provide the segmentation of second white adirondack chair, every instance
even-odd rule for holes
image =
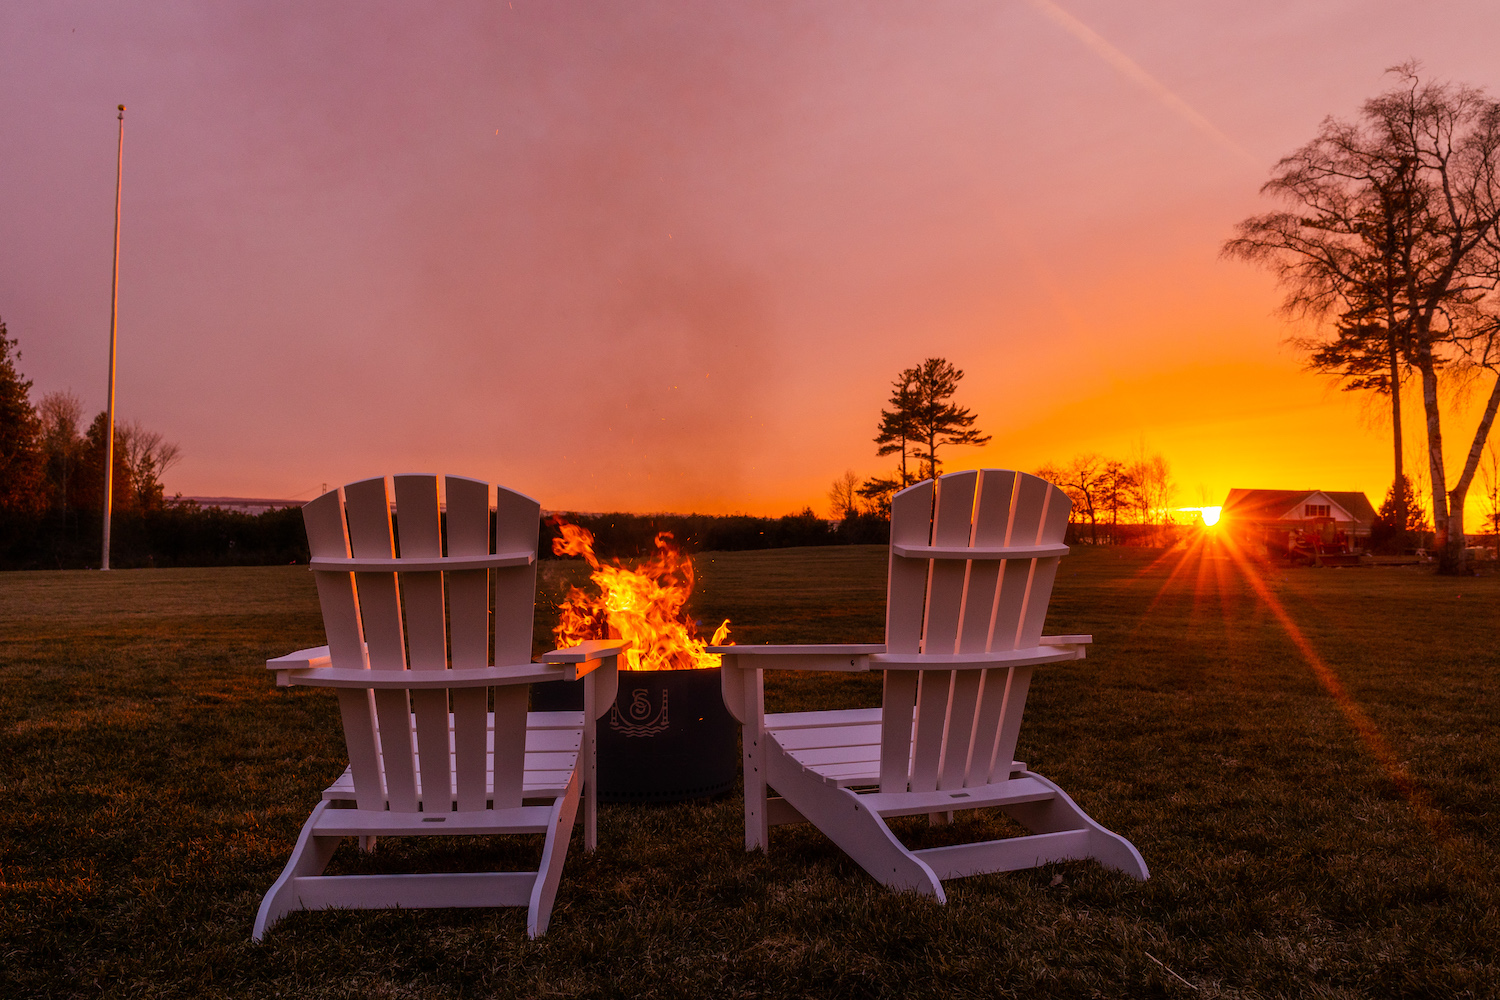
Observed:
[[[581,798],[585,809],[585,848],[595,847],[595,721],[615,699],[618,640],[597,641],[547,655],[545,663],[530,663],[540,507],[529,497],[473,479],[446,476],[447,513],[440,512],[436,475],[395,476],[396,532],[385,478],[369,479],[326,493],[302,508],[329,644],[267,661],[281,685],[336,689],[350,764],[308,818],[285,870],[262,902],[253,928],[255,940],[291,909],[526,906],[529,936],[545,932]],[[470,835],[546,834],[539,871],[333,876],[322,875],[340,840],[355,836],[366,850],[381,836]],[[527,713],[530,681],[585,678],[585,712]]]
[[[1058,786],[1013,759],[1032,671],[1039,665],[1081,659],[1092,637],[1041,635],[1071,504],[1062,491],[1035,476],[1004,470],[952,473],[898,492],[892,506],[886,645],[723,646],[723,691],[729,710],[743,723],[746,849],[767,848],[770,824],[810,821],[882,884],[946,900],[943,879],[1032,867],[1059,860],[1091,858],[1143,880],[1149,871],[1133,844],[1096,823]],[[884,668],[883,706],[877,709],[764,714],[762,670],[779,669],[858,671]],[[955,811],[996,806],[1031,832],[1028,836],[920,850],[906,849],[886,824],[889,817],[927,814],[936,822]]]

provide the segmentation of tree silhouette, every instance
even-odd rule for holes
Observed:
[[[1310,368],[1342,378],[1348,386],[1390,395],[1396,462],[1393,490],[1405,490],[1399,437],[1401,381],[1408,370],[1421,380],[1433,519],[1445,570],[1463,565],[1463,506],[1500,401],[1500,154],[1500,105],[1474,88],[1421,81],[1415,63],[1395,67],[1401,85],[1365,103],[1356,123],[1326,119],[1316,139],[1278,163],[1263,191],[1288,203],[1288,209],[1246,219],[1224,253],[1262,264],[1274,271],[1287,291],[1284,311],[1324,322],[1325,338],[1300,341],[1310,355]],[[1440,371],[1472,376],[1482,369],[1497,375],[1460,473],[1450,490],[1446,476],[1441,432]]]
[[[916,411],[920,402],[917,386],[919,368],[904,369],[892,384],[891,410],[883,410],[875,442],[878,446],[876,455],[883,456],[900,452],[901,460],[896,489],[902,489],[917,479],[908,470],[909,447],[917,436]]]
[[[22,378],[15,364],[19,357],[16,340],[8,337],[5,323],[0,319],[0,510],[27,511],[39,508],[41,504],[42,459],[39,444],[40,423],[29,398],[30,381]]]
[[[859,512],[858,494],[859,478],[851,469],[835,480],[829,490],[830,514],[835,520],[843,520],[856,516]]]
[[[892,410],[881,410],[881,420],[875,441],[878,455],[901,453],[900,485],[904,486],[921,478],[935,478],[941,473],[940,447],[955,445],[984,445],[992,439],[974,427],[978,417],[967,408],[958,406],[951,401],[964,374],[944,358],[928,358],[917,367],[904,370],[893,383]],[[907,461],[909,451],[920,464],[917,476],[910,474]]]

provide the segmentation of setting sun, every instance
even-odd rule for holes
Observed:
[[[1177,508],[1177,510],[1186,513],[1195,513],[1200,516],[1204,525],[1210,527],[1215,526],[1219,521],[1222,511],[1222,506],[1204,506],[1202,507],[1189,507]]]

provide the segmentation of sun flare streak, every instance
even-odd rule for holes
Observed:
[[[1122,75],[1147,91],[1169,110],[1219,145],[1259,171],[1265,165],[1180,97],[1150,74],[1128,56],[1052,0],[1026,0],[1032,7],[1061,27]]]
[[[1223,545],[1243,578],[1271,614],[1370,753],[1437,840],[1450,840],[1446,819],[1427,793],[1397,757],[1370,717],[1349,693],[1332,667],[1325,661],[1266,583],[1263,574],[1231,537],[1223,536]]]

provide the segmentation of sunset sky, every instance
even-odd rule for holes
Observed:
[[[1218,255],[1238,220],[1273,206],[1257,192],[1276,160],[1390,85],[1386,67],[1416,57],[1430,76],[1500,90],[1500,6],[1492,1],[995,0],[987,3],[324,3],[10,2],[0,26],[0,315],[19,342],[34,395],[71,388],[92,414],[105,405],[117,103],[126,111],[118,410],[180,443],[184,458],[167,476],[168,494],[311,498],[321,486],[387,472],[448,471],[504,482],[554,509],[782,513],[810,504],[822,511],[835,476],[887,472],[871,440],[893,376],[929,356],[944,356],[968,373],[959,392],[993,443],[948,452],[946,468],[1034,467],[1085,452],[1161,451],[1171,462],[1182,505],[1219,504],[1230,487],[1361,489],[1378,505],[1390,480],[1390,434],[1380,410],[1301,371],[1270,275]],[[1459,404],[1446,429],[1454,459],[1474,424]],[[1407,452],[1420,454],[1414,409]]]

